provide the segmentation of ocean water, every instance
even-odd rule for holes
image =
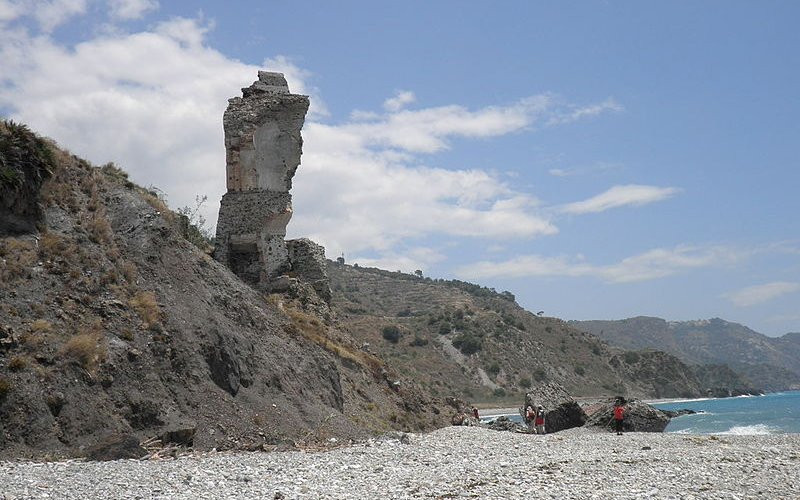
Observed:
[[[665,432],[695,434],[728,434],[747,435],[781,433],[800,433],[800,391],[787,391],[789,392],[772,393],[761,396],[746,396],[727,398],[674,401],[652,404],[658,408],[668,410],[691,409],[702,413],[681,416],[671,420]]]

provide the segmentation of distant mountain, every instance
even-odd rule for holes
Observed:
[[[776,338],[768,337],[742,325],[717,318],[703,320],[676,322],[653,317],[636,317],[622,320],[571,321],[570,325],[598,336],[613,345],[628,349],[658,349],[675,355],[685,362],[692,364],[726,364],[744,378],[745,382],[769,390],[776,390],[800,387],[800,334],[792,333]]]

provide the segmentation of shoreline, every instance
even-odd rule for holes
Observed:
[[[790,498],[800,487],[800,434],[749,436],[694,436],[654,433],[628,433],[622,436],[578,428],[542,436],[454,426],[423,434],[406,434],[403,439],[376,439],[323,452],[217,453],[193,454],[169,460],[146,461],[25,463],[0,461],[0,477],[5,478],[0,498],[174,498],[179,499],[214,498],[436,498],[465,497],[498,499],[535,494],[543,498],[636,497],[678,497],[731,498],[753,497]]]

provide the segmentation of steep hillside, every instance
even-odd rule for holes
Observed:
[[[560,319],[537,316],[519,307],[510,292],[499,293],[464,282],[437,280],[331,262],[328,269],[334,294],[332,307],[346,329],[369,346],[370,351],[386,359],[435,395],[457,394],[468,399],[484,401],[501,400],[506,396],[517,402],[520,394],[535,384],[550,381],[558,382],[575,395],[591,396],[624,393],[644,397],[695,396],[705,394],[705,390],[687,367],[673,356],[651,352],[633,353],[610,347],[596,337],[577,330]]]
[[[619,347],[631,349],[648,348],[662,350],[673,354],[690,364],[728,364],[754,386],[772,390],[800,387],[800,335],[790,334],[776,338],[767,337],[744,326],[717,318],[706,320],[678,322],[668,322],[660,318],[638,317],[617,321],[574,321],[569,324],[594,334]]]
[[[327,307],[308,287],[297,286],[284,295],[262,296],[187,240],[187,221],[170,211],[157,196],[129,182],[125,173],[109,164],[99,169],[29,133],[2,124],[0,138],[9,144],[11,132],[23,134],[34,148],[45,148],[49,159],[44,170],[26,160],[36,153],[21,154],[15,159],[2,154],[1,198],[23,201],[4,205],[0,234],[0,457],[81,455],[83,449],[110,434],[133,434],[143,439],[171,430],[194,432],[194,447],[200,449],[251,448],[316,440],[356,437],[393,429],[416,430],[444,426],[449,416],[382,360],[359,349],[357,343],[338,326]],[[52,175],[36,189],[15,173],[34,168]]]

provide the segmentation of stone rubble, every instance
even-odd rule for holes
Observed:
[[[161,461],[67,462],[42,463],[0,462],[0,498],[7,500],[25,498],[154,498],[158,499],[235,498],[392,499],[415,498],[472,498],[491,499],[527,497],[567,499],[572,498],[796,498],[800,485],[800,435],[732,436],[632,433],[621,436],[578,428],[545,436],[506,432],[500,433],[476,427],[448,427],[426,434],[373,440],[324,452],[228,453],[195,454]]]

